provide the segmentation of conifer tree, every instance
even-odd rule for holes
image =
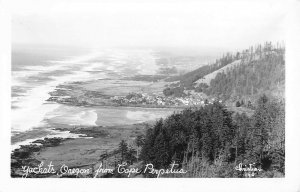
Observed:
[[[119,145],[119,150],[121,154],[121,163],[126,160],[126,156],[128,152],[128,146],[126,142],[124,141],[126,140],[122,140]]]

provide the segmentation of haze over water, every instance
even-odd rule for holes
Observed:
[[[67,132],[60,132],[52,129],[74,126],[107,126],[138,123],[159,118],[169,114],[158,109],[112,108],[67,106],[61,104],[45,101],[50,97],[49,92],[54,91],[58,85],[75,81],[85,81],[109,78],[114,77],[120,78],[128,75],[127,70],[135,71],[139,74],[149,75],[150,74],[155,74],[157,68],[152,50],[132,50],[128,51],[116,50],[92,50],[84,51],[80,54],[72,55],[57,55],[54,50],[47,52],[47,56],[39,51],[23,52],[13,52],[12,59],[12,142],[13,149],[22,144],[27,144],[39,138],[59,136],[60,137],[77,137],[78,135],[71,134]]]

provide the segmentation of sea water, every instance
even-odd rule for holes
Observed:
[[[86,81],[98,79],[111,78],[109,74],[114,73],[114,77],[125,75],[128,68],[133,68],[141,74],[154,74],[157,69],[155,63],[155,59],[148,50],[144,51],[94,50],[75,51],[76,55],[70,51],[55,49],[29,49],[24,48],[20,50],[13,50],[12,57],[12,101],[11,105],[12,111],[12,119],[11,136],[12,149],[18,148],[21,145],[26,145],[37,139],[41,139],[47,137],[78,137],[78,135],[69,133],[68,131],[61,132],[53,129],[56,128],[69,128],[73,126],[107,126],[138,123],[163,117],[171,113],[170,110],[148,109],[96,107],[87,107],[71,106],[45,101],[50,97],[49,92],[53,91],[58,85],[74,81]]]

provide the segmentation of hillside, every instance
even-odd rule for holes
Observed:
[[[222,72],[226,73],[228,69],[229,71],[231,67],[234,67],[240,64],[241,64],[241,60],[237,60],[233,62],[209,74],[204,76],[204,77],[200,79],[195,82],[196,83],[195,87],[199,86],[202,83],[206,83],[204,84],[210,85],[211,80],[215,78],[218,73],[224,73]]]
[[[170,81],[178,80],[180,83],[171,83],[168,88],[165,89],[164,93],[171,94],[175,96],[184,95],[187,90],[193,90],[196,92],[201,92],[212,98],[218,98],[224,100],[229,100],[234,101],[244,99],[250,101],[254,101],[263,93],[272,97],[280,98],[284,97],[285,69],[285,60],[284,58],[285,50],[284,46],[278,43],[274,46],[271,42],[267,42],[263,45],[258,45],[234,54],[228,53],[218,60],[213,64],[203,66],[195,70],[180,76],[167,79]]]
[[[172,115],[164,120],[157,121],[155,125],[147,130],[144,136],[141,153],[140,157],[144,164],[150,162],[158,169],[166,168],[170,166],[171,162],[176,161],[187,173],[178,177],[217,177],[221,178],[232,177],[236,178],[247,177],[284,177],[285,171],[284,163],[285,159],[284,112],[284,103],[269,100],[266,96],[261,96],[257,102],[259,104],[250,118],[245,113],[232,115],[224,106],[218,102],[213,103],[200,108],[188,109]],[[246,172],[237,172],[234,168],[240,162],[247,164],[251,163],[262,170],[250,175]],[[145,176],[151,177],[150,173]]]
[[[165,80],[169,82],[180,81],[180,86],[182,86],[188,89],[193,89],[193,83],[199,79],[200,79],[205,76],[231,63],[238,58],[235,56],[229,53],[228,53],[222,57],[214,62],[216,63],[205,65],[204,65],[195,70],[191,71],[180,76],[175,76],[167,79]]]

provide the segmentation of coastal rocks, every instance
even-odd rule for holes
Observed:
[[[81,88],[68,85],[60,85],[53,91],[49,93],[51,97],[50,97],[45,101],[52,102],[56,102],[62,104],[70,105],[75,106],[99,106],[109,105],[110,99],[109,101],[110,96],[104,95],[97,91],[90,91],[81,89]]]
[[[29,145],[23,146],[13,151],[11,155],[11,177],[15,178],[24,176],[28,178],[71,177],[94,177],[99,167],[105,169],[115,169],[116,165],[120,162],[121,155],[118,149],[118,145],[121,140],[126,140],[130,145],[134,145],[133,141],[136,135],[143,133],[148,124],[143,123],[141,124],[114,126],[109,126],[105,127],[99,126],[84,126],[65,128],[56,128],[55,131],[67,131],[74,134],[78,134],[80,138],[59,138],[59,137],[40,139],[36,140]],[[97,177],[112,177],[127,176],[123,174],[103,174],[99,172]],[[76,170],[85,170],[90,169],[89,173],[80,174],[76,174]],[[44,171],[51,164],[56,173]],[[44,168],[37,173],[31,171],[37,167],[36,171],[39,167]],[[23,168],[29,169],[28,174]]]
[[[70,131],[70,133],[85,135],[80,137],[92,137],[94,138],[105,137],[109,136],[109,132],[107,130],[103,130],[103,127],[99,126],[95,126],[91,127],[81,127],[69,129],[63,128],[56,128],[56,130],[63,131]]]
[[[41,162],[33,158],[33,154],[39,152],[43,149],[47,147],[54,147],[59,145],[63,141],[71,139],[72,138],[65,138],[53,137],[55,138],[50,138],[40,139],[33,142],[29,145],[21,145],[20,148],[14,150],[11,155],[11,177],[22,177],[24,173],[22,170],[22,166],[26,165],[29,166],[37,166]],[[31,177],[30,175],[27,177]],[[48,176],[47,174],[45,177]]]
[[[70,138],[65,138],[56,137],[52,138],[48,138],[37,140],[31,143],[36,143],[40,144],[44,147],[52,147],[57,146],[63,141],[68,139],[72,139]]]

